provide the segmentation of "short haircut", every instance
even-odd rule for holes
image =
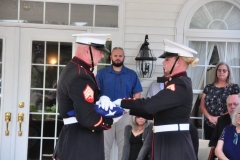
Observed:
[[[113,48],[111,53],[115,50],[117,49],[122,50],[124,55],[125,55],[124,49],[120,47],[115,47]]]
[[[234,112],[232,118],[232,124],[235,126],[239,125],[237,123],[237,122],[236,118],[237,120],[237,115],[240,110],[240,105],[238,105],[238,106]]]
[[[226,104],[230,96],[232,96],[236,95],[238,98],[240,102],[240,94],[232,94],[228,96],[226,100]]]

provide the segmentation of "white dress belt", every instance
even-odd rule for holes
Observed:
[[[153,126],[153,133],[161,132],[176,131],[185,131],[189,130],[189,124],[171,124],[169,125],[165,125]]]
[[[76,118],[77,117],[71,117],[67,118],[63,118],[64,125],[76,123],[78,123],[78,122]]]

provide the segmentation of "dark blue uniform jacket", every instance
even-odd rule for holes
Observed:
[[[79,123],[64,125],[63,127],[58,140],[55,151],[55,156],[61,160],[104,160],[103,130],[109,129],[113,123],[113,119],[104,118],[96,113],[94,106],[95,102],[99,99],[99,90],[95,78],[93,74],[90,70],[90,66],[83,61],[75,57],[66,65],[66,66],[61,72],[58,84],[57,91],[57,97],[60,116],[63,118],[71,117],[67,113],[72,110],[75,110],[76,118]]]

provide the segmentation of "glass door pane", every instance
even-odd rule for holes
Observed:
[[[72,57],[72,43],[66,42],[40,41],[32,41],[32,56],[31,73],[30,104],[29,126],[28,141],[28,160],[41,159],[48,160],[52,160],[52,155],[57,138],[60,132],[63,125],[63,122],[59,115],[57,110],[56,91],[58,77],[60,72],[65,65],[69,62]]]

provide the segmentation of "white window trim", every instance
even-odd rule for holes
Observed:
[[[180,12],[176,21],[176,25],[175,36],[176,34],[175,41],[183,44],[187,44],[189,38],[201,40],[202,38],[205,41],[211,40],[211,41],[215,40],[219,41],[218,38],[222,38],[227,41],[232,42],[239,41],[240,37],[240,31],[238,30],[209,30],[209,31],[202,29],[189,29],[191,19],[195,12],[203,5],[210,2],[215,1],[213,0],[200,0],[202,1],[196,0],[190,0],[185,3]],[[226,0],[226,2],[231,3],[240,9],[240,3],[234,0]],[[230,37],[232,38],[230,40],[229,36]]]

